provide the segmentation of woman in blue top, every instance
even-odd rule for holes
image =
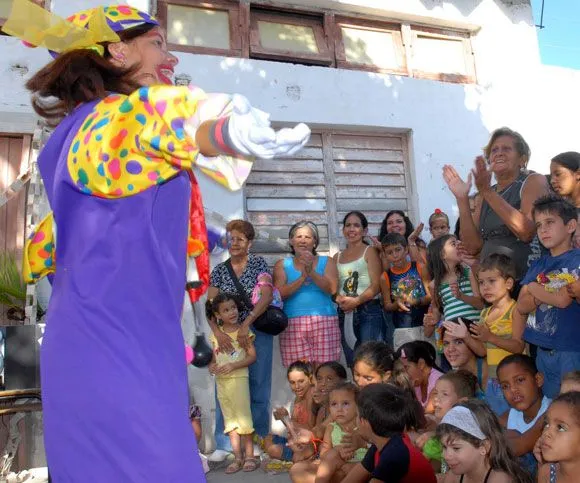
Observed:
[[[289,319],[288,327],[280,336],[280,348],[283,365],[287,367],[296,360],[306,360],[316,364],[340,359],[341,339],[336,308],[331,297],[337,290],[338,275],[335,262],[330,257],[317,255],[316,250],[319,243],[319,234],[315,225],[308,221],[301,221],[290,227],[289,240],[292,256],[279,260],[274,266],[274,284],[279,289],[284,302],[284,311]]]

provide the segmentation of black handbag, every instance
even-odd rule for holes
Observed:
[[[275,336],[278,335],[286,329],[288,325],[288,317],[281,309],[272,306],[268,306],[264,313],[257,318],[252,324],[255,329],[267,334]],[[230,258],[224,263],[240,297],[245,306],[251,311],[254,307],[234,271]]]

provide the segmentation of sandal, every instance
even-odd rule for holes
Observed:
[[[232,463],[228,465],[225,471],[225,474],[233,474],[239,472],[244,466],[244,462],[240,459],[235,459]]]
[[[256,470],[259,466],[259,461],[255,458],[247,458],[244,462],[242,471],[247,472],[252,472]]]

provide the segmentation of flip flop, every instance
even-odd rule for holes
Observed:
[[[225,474],[233,474],[239,472],[244,466],[244,462],[240,459],[236,459],[229,465],[228,465],[225,471]]]

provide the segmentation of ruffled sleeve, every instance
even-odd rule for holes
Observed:
[[[96,105],[73,140],[67,160],[67,166],[75,187],[88,194],[108,198],[126,197],[139,193],[176,175],[180,170],[196,168],[212,179],[230,190],[239,190],[249,174],[252,164],[251,160],[224,155],[213,157],[206,157],[201,154],[195,140],[195,132],[202,122],[228,116],[232,109],[231,96],[220,94],[207,94],[200,89],[181,86],[156,86],[141,88],[128,96],[112,94]]]
[[[53,215],[51,211],[34,229],[25,243],[23,254],[23,265],[22,272],[24,283],[34,283],[55,271],[55,263],[54,256],[55,252],[54,225]]]

